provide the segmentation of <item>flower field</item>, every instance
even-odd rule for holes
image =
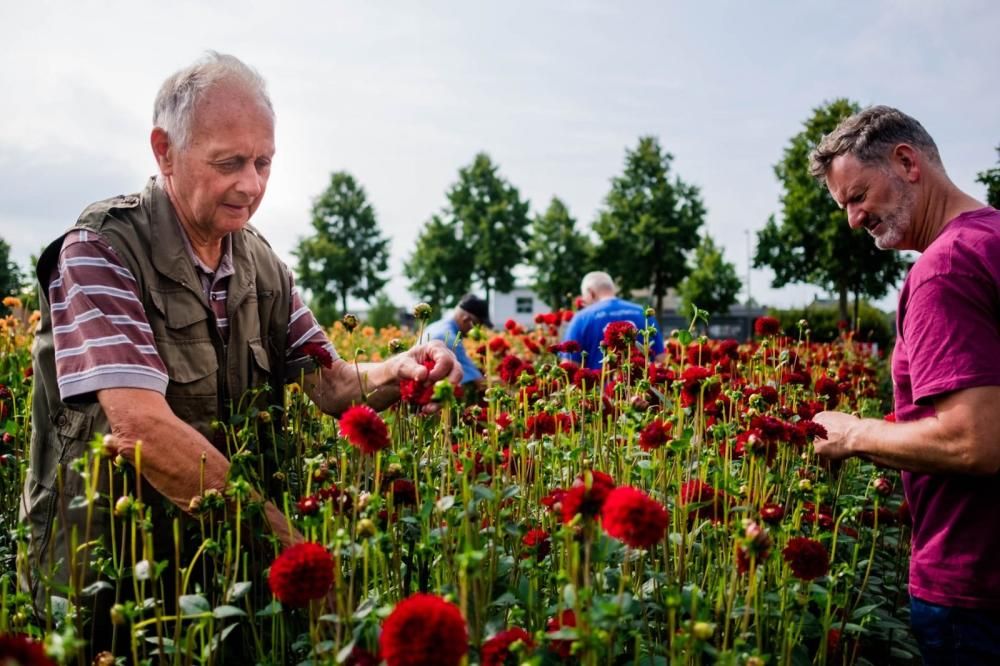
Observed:
[[[594,372],[560,359],[559,328],[572,313],[551,313],[527,329],[510,322],[502,332],[479,332],[466,344],[489,376],[489,388],[477,396],[450,385],[404,384],[401,404],[381,414],[359,404],[337,419],[319,414],[296,384],[289,385],[285,409],[243,409],[218,426],[220,444],[233,463],[226,493],[206,492],[184,512],[158,511],[133,483],[135,469],[105,454],[99,437],[76,469],[93,471],[78,503],[107,508],[124,538],[112,544],[81,539],[70,557],[101,578],[87,585],[47,587],[47,613],[36,615],[16,576],[46,585],[46,573],[29,570],[26,527],[18,524],[18,505],[29,458],[32,318],[7,317],[0,333],[0,410],[3,420],[0,466],[0,664],[6,651],[24,650],[23,663],[39,663],[42,648],[57,663],[91,663],[82,635],[98,594],[113,595],[110,616],[119,663],[400,664],[773,664],[918,663],[917,650],[907,628],[908,516],[896,475],[856,459],[831,469],[812,455],[813,414],[829,408],[882,417],[886,412],[884,360],[847,336],[831,346],[810,343],[806,323],[784,334],[765,318],[753,343],[706,339],[685,331],[671,333],[664,362],[649,364],[630,330],[615,330],[606,341],[615,358]],[[343,359],[381,360],[413,343],[415,332],[338,325],[329,333]],[[272,497],[306,542],[284,549],[261,527],[261,494]],[[100,467],[109,469],[111,487],[96,487]],[[116,657],[103,653],[96,663],[115,664]]]

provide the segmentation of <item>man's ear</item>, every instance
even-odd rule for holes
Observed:
[[[174,158],[174,151],[168,135],[166,131],[158,127],[154,127],[150,136],[150,142],[152,150],[160,171],[164,176],[168,176],[172,174],[172,169]]]
[[[919,181],[921,175],[922,163],[924,159],[924,155],[908,144],[902,142],[894,148],[892,154],[892,160],[903,177],[907,182],[912,183]]]

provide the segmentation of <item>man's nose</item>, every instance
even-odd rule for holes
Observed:
[[[251,162],[244,167],[240,172],[236,187],[237,191],[254,199],[262,193],[266,180],[266,176],[258,171],[255,164]]]
[[[847,216],[849,225],[852,229],[856,229],[862,227],[867,215],[865,211],[860,206],[852,204],[848,204],[846,208]]]

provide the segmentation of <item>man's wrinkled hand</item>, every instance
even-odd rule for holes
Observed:
[[[852,430],[859,425],[861,421],[858,417],[841,412],[824,411],[815,415],[812,420],[825,428],[827,437],[816,437],[814,441],[814,450],[822,458],[828,460],[842,460],[852,455],[850,441]]]
[[[415,346],[399,357],[399,364],[396,370],[396,377],[400,380],[407,379],[421,381],[427,383],[433,383],[443,378],[447,378],[450,382],[457,385],[461,382],[463,375],[462,369],[454,353],[441,340],[434,340],[427,343]],[[429,370],[424,366],[424,361],[431,361],[434,365]]]

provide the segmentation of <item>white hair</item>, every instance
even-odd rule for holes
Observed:
[[[241,84],[250,92],[256,95],[263,106],[267,108],[273,117],[274,112],[264,79],[258,72],[234,56],[210,51],[191,65],[173,74],[164,81],[156,97],[154,105],[153,124],[165,131],[173,144],[182,149],[190,139],[194,113],[199,102],[206,92],[222,82],[235,82]]]
[[[607,272],[601,271],[594,271],[586,274],[581,281],[581,294],[585,294],[590,290],[600,293],[615,293],[617,289],[613,280]]]

